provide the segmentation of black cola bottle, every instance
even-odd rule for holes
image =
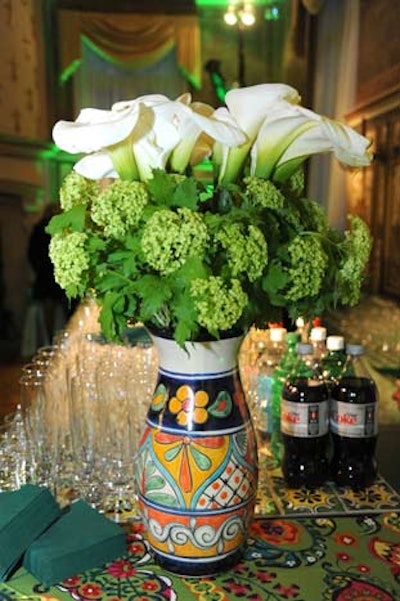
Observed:
[[[329,445],[329,402],[328,387],[321,376],[313,355],[313,348],[311,344],[301,343],[298,346],[298,358],[292,371],[285,383],[282,394],[281,407],[281,428],[284,451],[282,462],[282,471],[286,484],[292,488],[306,487],[312,489],[320,486],[327,480],[329,473],[328,449]]]
[[[330,427],[333,445],[333,455],[331,465],[331,472],[332,478],[339,486],[348,486],[354,490],[358,490],[372,485],[377,475],[377,464],[375,456],[378,428],[378,394],[375,382],[367,371],[363,359],[364,349],[362,345],[350,344],[345,348],[348,356],[342,377],[331,391]]]

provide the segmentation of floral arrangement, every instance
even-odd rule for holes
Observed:
[[[369,141],[347,126],[303,108],[296,90],[285,84],[266,84],[229,90],[225,107],[216,108],[192,100],[188,93],[173,101],[162,95],[150,95],[112,105],[111,110],[83,109],[74,122],[59,121],[53,129],[53,139],[61,150],[81,155],[59,190],[61,211],[47,226],[52,237],[49,251],[57,281],[70,298],[92,295],[101,306],[100,321],[103,332],[108,339],[123,338],[128,323],[140,322],[168,331],[180,345],[206,334],[216,338],[231,330],[245,331],[252,324],[265,328],[267,321],[280,321],[284,309],[293,320],[299,316],[309,318],[342,304],[357,304],[372,241],[367,226],[359,217],[349,216],[349,229],[343,232],[331,228],[319,202],[304,196],[303,162],[312,154],[331,151],[340,162],[354,168],[370,164]]]

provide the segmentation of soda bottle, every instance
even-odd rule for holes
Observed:
[[[281,427],[284,450],[282,462],[282,470],[284,478],[288,486],[295,488],[301,487],[314,488],[322,485],[329,475],[328,445],[329,441],[329,399],[328,388],[319,371],[319,367],[313,357],[313,346],[308,343],[299,343],[297,348],[298,352],[298,357],[293,370],[287,379],[282,392],[281,413]]]
[[[258,381],[255,408],[255,421],[259,453],[271,455],[270,442],[273,429],[272,398],[272,383],[274,373],[280,362],[285,350],[285,336],[287,332],[285,328],[281,327],[273,327],[269,329],[269,340],[259,358],[258,365]]]
[[[273,373],[271,385],[272,403],[272,428],[270,448],[273,457],[278,464],[280,464],[283,456],[283,447],[280,422],[281,420],[281,401],[283,386],[288,375],[292,370],[297,358],[297,345],[300,340],[300,335],[296,332],[288,332],[285,337],[285,351],[278,366]]]
[[[330,427],[333,445],[333,456],[331,464],[331,473],[334,480],[339,486],[348,486],[355,490],[361,489],[369,486],[374,482],[377,474],[377,464],[375,456],[378,428],[378,393],[376,385],[373,379],[366,369],[363,359],[364,349],[361,344],[349,344],[346,348],[348,357],[342,376],[331,392]]]

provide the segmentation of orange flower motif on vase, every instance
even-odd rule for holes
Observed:
[[[154,445],[158,459],[169,473],[177,475],[177,481],[188,507],[194,494],[202,483],[213,474],[218,473],[220,467],[225,459],[229,448],[229,439],[225,436],[199,436],[195,438],[188,436],[159,432],[154,435]]]
[[[169,401],[169,411],[172,413],[177,415],[177,423],[182,426],[187,426],[193,423],[198,424],[202,424],[206,422],[208,418],[208,411],[204,408],[208,405],[209,398],[208,394],[202,390],[195,392],[189,385],[183,385],[178,388],[175,396],[171,397]]]

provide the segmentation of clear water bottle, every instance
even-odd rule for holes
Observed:
[[[309,340],[313,347],[313,352],[314,356],[320,364],[327,354],[326,340],[327,338],[327,329],[322,326],[316,326],[311,329],[310,333]]]
[[[329,335],[326,340],[326,354],[321,360],[321,373],[329,387],[334,385],[341,377],[347,359],[344,337],[340,335]]]
[[[366,369],[363,346],[358,344],[349,344],[346,348],[348,358],[346,362],[343,374],[338,383],[333,388],[331,394],[330,424],[333,446],[333,456],[331,464],[331,473],[334,480],[339,486],[348,486],[355,490],[361,489],[372,485],[377,475],[377,465],[375,454],[378,430],[378,393],[376,385],[373,379]]]
[[[300,335],[296,332],[288,332],[285,337],[285,351],[278,366],[274,372],[271,383],[272,405],[272,428],[270,448],[272,455],[276,462],[280,464],[283,456],[283,447],[280,422],[281,418],[281,401],[283,386],[288,375],[292,370],[297,358],[297,345],[300,340]]]
[[[319,487],[328,479],[329,471],[328,447],[329,441],[329,395],[328,388],[320,373],[319,368],[313,357],[313,348],[311,344],[301,343],[297,347],[298,357],[293,370],[287,379],[283,388],[281,406],[281,427],[284,450],[282,462],[282,470],[285,481],[289,487],[297,488],[301,487],[312,488]]]
[[[258,447],[258,451],[262,454],[271,455],[270,443],[274,425],[272,406],[272,386],[274,373],[278,366],[281,360],[285,350],[285,337],[287,332],[285,328],[281,327],[274,327],[269,329],[269,340],[259,357],[258,364],[258,379],[255,411],[256,413],[255,419]]]

